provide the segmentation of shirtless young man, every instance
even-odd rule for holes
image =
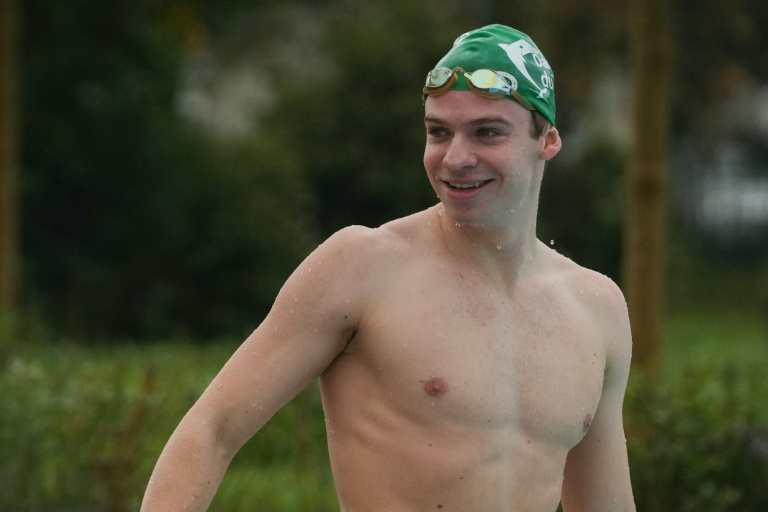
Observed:
[[[150,480],[142,512],[206,510],[234,454],[282,406],[319,376],[326,417],[330,458],[342,512],[383,511],[554,512],[562,499],[564,512],[621,512],[634,510],[622,420],[622,405],[631,359],[630,331],[623,294],[608,278],[578,266],[536,239],[537,203],[545,162],[557,154],[562,144],[555,125],[553,79],[548,63],[527,35],[496,24],[463,35],[429,75],[425,89],[426,146],[423,165],[440,201],[436,206],[374,229],[352,227],[341,230],[316,249],[286,282],[267,318],[235,353],[171,436]]]

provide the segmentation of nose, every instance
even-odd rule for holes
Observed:
[[[443,159],[444,166],[452,171],[461,171],[473,167],[477,164],[477,158],[470,140],[460,135],[456,135],[451,140]]]

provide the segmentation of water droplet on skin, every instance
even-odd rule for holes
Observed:
[[[498,245],[496,246],[497,250],[501,250],[502,248],[502,246],[500,245]]]

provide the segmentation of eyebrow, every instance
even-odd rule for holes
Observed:
[[[485,117],[471,120],[468,124],[471,126],[475,126],[487,124],[492,123],[498,123],[506,125],[510,125],[512,124],[509,120],[504,117],[500,116],[493,116],[491,117]],[[425,123],[448,124],[440,118],[431,116],[425,116],[424,121]]]

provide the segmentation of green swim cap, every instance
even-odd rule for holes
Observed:
[[[503,25],[495,24],[465,33],[456,39],[451,49],[438,63],[435,67],[444,67],[452,69],[458,66],[470,73],[479,69],[487,69],[506,72],[512,75],[517,82],[517,92],[533,106],[554,126],[555,118],[554,74],[547,60],[529,36],[515,29]],[[469,90],[466,79],[460,75],[452,90]]]

